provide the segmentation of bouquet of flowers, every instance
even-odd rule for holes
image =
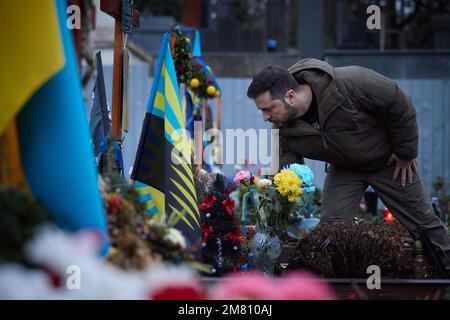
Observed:
[[[256,222],[260,223],[258,212],[259,208],[259,190],[260,192],[259,183],[259,179],[251,174],[249,171],[241,170],[235,176],[233,180],[238,190],[235,193],[237,202],[240,208],[239,220],[242,226],[244,235],[247,236],[247,229],[252,229],[252,227]],[[251,216],[249,223],[251,225],[247,227],[248,220],[248,216]],[[252,205],[252,207],[248,205]]]
[[[250,189],[256,187],[257,179],[256,177],[252,175],[249,171],[242,170],[238,172],[237,172],[233,180],[239,192],[240,198]]]
[[[314,195],[316,188],[313,182],[314,178],[314,174],[308,166],[295,163],[286,168],[295,172],[302,181],[301,187],[303,191],[301,197],[301,205],[291,212],[288,217],[289,223],[292,227],[291,230],[295,233],[303,232],[307,229],[310,230],[316,227],[320,220],[315,216],[319,211],[319,207],[315,204]]]
[[[266,179],[262,179],[259,184],[259,188],[262,199],[258,207],[258,215],[260,222],[260,228],[251,241],[250,248],[253,257],[253,261],[257,268],[269,274],[274,273],[277,260],[282,251],[284,240],[288,239],[288,231],[289,217],[302,203],[301,195],[303,194],[302,184],[302,180],[297,173],[289,168],[285,168],[275,175],[272,183]],[[295,238],[295,236],[290,237]]]
[[[282,170],[274,176],[273,184],[269,185],[264,188],[264,194],[260,206],[262,219],[265,226],[278,233],[283,233],[286,231],[289,221],[289,216],[292,215],[302,202],[301,195],[303,194],[302,181],[296,172],[288,168]]]

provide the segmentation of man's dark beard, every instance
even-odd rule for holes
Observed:
[[[292,106],[286,103],[284,100],[280,99],[283,103],[286,111],[287,112],[286,119],[285,121],[281,123],[279,122],[274,122],[275,125],[280,128],[283,127],[284,127],[296,118],[296,113],[297,115],[296,109]]]
[[[287,116],[286,123],[288,123],[293,120],[297,117],[297,110],[292,106],[287,103],[283,100],[283,102],[285,109],[287,112]]]

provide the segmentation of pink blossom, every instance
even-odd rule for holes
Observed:
[[[293,272],[288,274],[285,278],[281,278],[277,286],[280,295],[280,299],[285,300],[334,300],[336,297],[328,283],[313,275],[304,271],[299,272]]]
[[[217,287],[211,292],[210,298],[214,300],[274,300],[278,298],[278,290],[273,285],[271,279],[266,277],[262,274],[257,272],[249,272],[235,277],[235,275],[223,278]]]
[[[239,185],[243,179],[250,179],[251,177],[251,176],[250,172],[242,170],[235,175],[234,180],[235,185]]]
[[[328,284],[317,277],[306,272],[293,272],[282,278],[269,278],[261,273],[255,272],[251,272],[237,276],[233,276],[224,278],[210,295],[210,299],[221,300],[252,299],[253,300],[332,300],[337,298]]]

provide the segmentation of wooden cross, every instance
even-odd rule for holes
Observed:
[[[124,47],[123,40],[121,23],[122,15],[122,0],[101,0],[100,6],[101,10],[115,19],[114,48],[113,75],[112,103],[111,118],[111,133],[113,138],[121,142],[122,126],[122,98],[123,92],[122,87],[123,85],[122,81],[123,73],[123,51]],[[139,12],[134,9],[133,16],[133,26],[137,28],[139,25]]]

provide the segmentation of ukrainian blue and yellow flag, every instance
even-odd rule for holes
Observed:
[[[202,57],[201,45],[200,34],[198,30],[195,31],[195,35],[194,42],[192,48],[192,59],[194,64],[200,66],[202,70],[213,83],[216,89],[221,92],[221,89],[219,84],[217,80],[213,74],[211,69],[204,61]]]
[[[0,80],[1,107],[0,118],[0,132],[1,134],[9,123],[18,113],[37,90],[64,66],[65,60],[57,16],[57,11],[54,0],[40,1],[27,0],[29,1],[2,1],[0,5],[0,39],[4,45],[0,51],[0,61],[1,65]]]
[[[192,243],[200,237],[200,219],[194,183],[191,159],[191,142],[187,139],[186,122],[186,109],[181,102],[178,84],[169,45],[169,34],[164,34],[146,113],[143,127],[131,178],[139,183],[135,186],[140,191],[150,213],[162,216],[174,212],[179,215],[183,223],[179,226]]]
[[[90,144],[90,135],[76,59],[72,35],[66,25],[67,15],[67,3],[63,0],[0,1],[0,35],[4,45],[0,51],[0,78],[0,135],[16,117],[20,151],[20,159],[26,180],[35,199],[43,204],[53,216],[55,224],[64,229],[75,230],[86,228],[95,228],[104,236],[106,249],[107,230],[103,206],[97,183],[97,173],[93,160],[93,153]]]

